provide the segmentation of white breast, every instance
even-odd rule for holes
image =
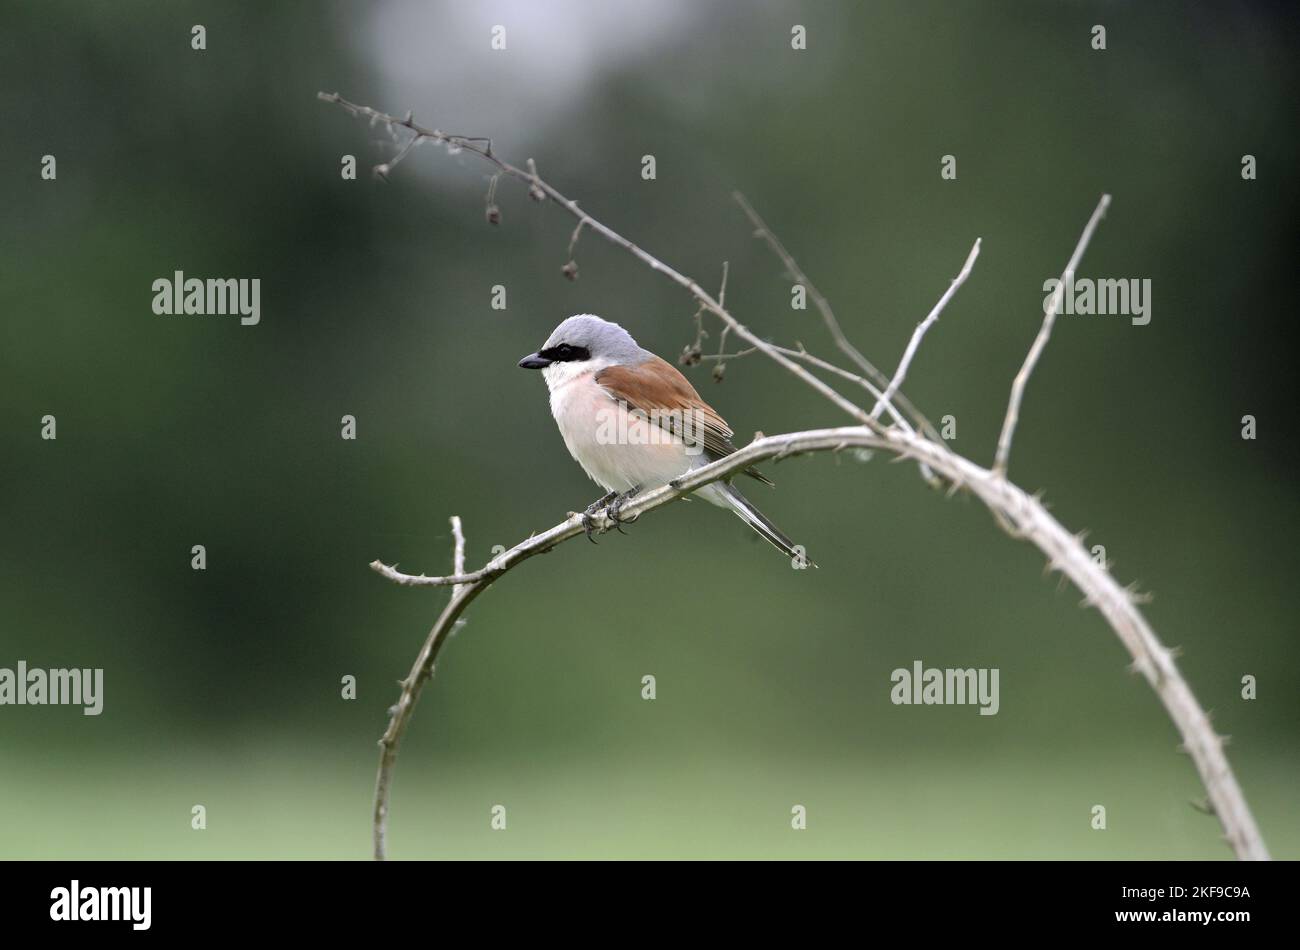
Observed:
[[[626,408],[607,394],[594,380],[595,373],[604,368],[588,363],[557,363],[543,370],[550,392],[551,409],[567,448],[591,478],[608,490],[621,492],[636,488],[647,489],[660,486],[685,473],[699,457],[689,457],[682,442],[658,426],[627,412]]]

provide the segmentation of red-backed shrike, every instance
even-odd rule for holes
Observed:
[[[610,493],[587,509],[588,516],[605,505],[616,524],[620,506],[639,491],[660,487],[696,468],[735,452],[730,428],[674,366],[638,345],[623,327],[585,313],[567,318],[557,327],[540,350],[519,361],[520,368],[541,369],[550,393],[550,406],[566,446],[587,474]],[[727,481],[716,481],[694,492],[715,504],[730,509],[785,555],[809,563],[791,540]],[[743,473],[771,486],[771,482],[753,467]]]

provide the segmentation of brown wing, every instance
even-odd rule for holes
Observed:
[[[702,399],[688,380],[673,366],[658,356],[653,357],[633,369],[623,366],[608,367],[596,373],[594,379],[611,397],[644,414],[652,421],[691,444],[702,443],[705,454],[712,460],[733,454],[737,449],[731,441],[733,432],[722,417]],[[747,469],[745,473],[771,485],[769,480],[754,469]]]

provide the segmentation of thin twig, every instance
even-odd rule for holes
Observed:
[[[871,414],[872,418],[878,418],[881,412],[890,402],[905,378],[909,367],[923,337],[928,330],[937,320],[941,312],[969,276],[980,251],[981,239],[977,238],[961,270],[924,320],[917,325],[894,374],[887,387],[873,408]]]
[[[718,300],[720,306],[725,306],[725,295],[729,266],[729,262],[724,262],[721,283]],[[731,329],[730,325],[724,323],[718,339],[718,354],[725,354],[727,338]],[[721,382],[726,368],[725,360],[718,359],[713,369],[712,375],[715,382]]]
[[[1103,194],[1090,219],[1085,227],[1047,308],[1041,326],[1021,368],[1014,379],[1006,414],[997,446],[993,471],[1005,477],[1014,431],[1018,421],[1025,385],[1049,339],[1063,296],[1066,285],[1071,281],[1096,228],[1109,205],[1111,199],[1109,194]]]
[[[798,284],[802,285],[813,300],[838,348],[848,356],[857,366],[880,386],[887,386],[889,381],[848,339],[834,313],[827,298],[814,285],[764,220],[752,206],[741,192],[735,191],[732,196],[755,227],[755,236],[763,239],[782,262],[790,278]]]
[[[375,860],[384,860],[386,856],[386,835],[393,771],[395,767],[398,746],[413,713],[415,704],[425,683],[432,674],[434,661],[451,625],[445,628],[436,623],[426,639],[410,673],[402,682],[398,702],[392,707],[389,725],[380,740],[380,757],[376,780],[373,813],[373,849]],[[463,574],[465,567],[465,540],[460,516],[451,516],[450,521],[454,539],[453,576]],[[461,603],[466,606],[471,598],[464,598],[465,586],[458,583],[453,588],[451,604]]]
[[[837,347],[846,354],[865,376],[838,371],[863,385],[879,397],[883,388],[888,388],[891,381],[854,346],[843,331],[827,297],[814,285],[775,233],[741,192],[735,191],[733,197],[754,226],[755,236],[763,240],[782,263],[790,279],[803,286],[818,310]],[[929,433],[936,431],[927,418],[896,387],[891,400],[885,400],[896,423],[902,421],[892,405],[893,401],[915,421],[917,427]],[[877,411],[871,418],[880,417]]]
[[[453,533],[454,545],[453,570],[454,574],[463,574],[465,569],[465,540],[460,516],[451,516],[450,521]],[[464,584],[456,584],[453,589],[453,596],[459,593]]]
[[[860,386],[878,400],[885,394],[863,375],[854,373],[811,353],[800,344],[793,348],[773,344],[774,349],[786,356],[803,362]],[[760,352],[756,347],[751,347],[728,354],[722,355],[700,355],[701,360],[724,360],[749,356]],[[928,437],[937,441],[942,441],[941,436],[922,414],[915,415],[916,428],[924,432]],[[909,432],[915,431],[910,423],[897,412],[892,401],[888,401],[885,405],[894,423]]]

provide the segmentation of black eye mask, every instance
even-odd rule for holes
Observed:
[[[563,343],[540,351],[538,355],[552,362],[560,362],[583,361],[590,359],[590,353],[588,349]]]

